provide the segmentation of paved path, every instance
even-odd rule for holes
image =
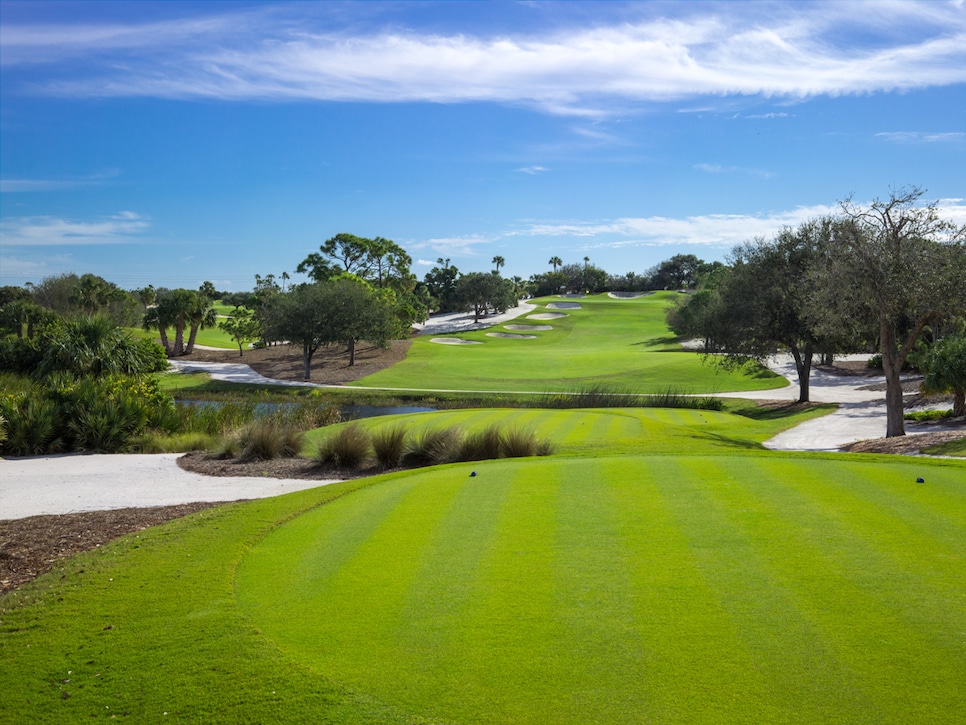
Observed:
[[[246,477],[211,477],[184,471],[175,462],[182,454],[101,455],[68,454],[25,458],[0,458],[0,519],[13,519],[42,514],[59,514],[131,507],[160,506],[202,501],[225,501],[268,497],[327,484],[335,481]]]

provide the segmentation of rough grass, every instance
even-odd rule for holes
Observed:
[[[357,424],[350,423],[330,433],[318,447],[317,458],[322,465],[343,469],[356,469],[362,466],[369,456],[371,448],[370,435]]]

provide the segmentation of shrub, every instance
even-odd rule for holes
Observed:
[[[406,447],[406,430],[401,424],[379,428],[372,436],[371,441],[374,455],[380,468],[386,470],[396,468],[402,465]]]
[[[536,454],[538,443],[534,430],[515,429],[511,429],[504,434],[501,439],[501,452],[504,457],[510,458],[534,456]]]
[[[351,424],[344,427],[321,443],[318,450],[318,459],[321,464],[343,469],[355,469],[360,468],[369,455],[370,441],[368,433],[357,424]]]
[[[492,426],[468,435],[462,441],[459,460],[464,461],[476,461],[492,459],[496,459],[501,456],[503,445],[503,436],[499,426]]]
[[[0,402],[0,413],[6,420],[6,439],[3,443],[3,453],[16,456],[28,456],[59,452],[65,449],[62,421],[57,405],[49,399],[33,395],[6,395]]]
[[[406,465],[413,466],[433,465],[451,463],[459,459],[461,450],[462,432],[457,426],[449,428],[433,429],[424,431],[409,442],[403,461]]]
[[[290,424],[267,418],[255,421],[243,427],[235,436],[239,452],[238,459],[243,462],[255,460],[269,460],[277,458],[290,458],[298,455],[302,445],[303,433]]]

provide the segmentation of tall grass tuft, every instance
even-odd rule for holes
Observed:
[[[425,430],[411,440],[403,460],[406,466],[423,466],[450,463],[459,460],[463,436],[461,428],[456,427]]]
[[[462,442],[459,457],[460,461],[478,461],[498,458],[502,455],[503,441],[503,435],[500,427],[494,425],[467,435]]]
[[[367,431],[355,423],[342,428],[336,433],[328,437],[319,445],[317,458],[321,464],[342,469],[360,469],[370,454],[370,438]]]
[[[303,434],[295,426],[267,418],[255,421],[243,427],[234,437],[239,450],[238,457],[240,462],[294,457],[298,455],[302,445]]]
[[[525,457],[541,455],[538,451],[550,449],[549,442],[538,439],[535,432],[530,429],[510,429],[501,436],[501,456],[508,458]]]
[[[380,468],[387,470],[401,467],[406,450],[406,432],[403,425],[394,425],[381,428],[372,435],[371,441],[374,455]]]
[[[133,448],[139,452],[149,454],[174,453],[211,450],[217,446],[217,438],[204,433],[186,433],[168,434],[146,433],[134,442]]]

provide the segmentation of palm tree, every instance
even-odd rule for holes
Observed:
[[[198,330],[214,327],[217,321],[217,313],[213,306],[213,302],[210,298],[203,294],[197,293],[194,298],[188,311],[187,317],[191,326],[188,341],[185,350],[185,354],[191,354],[193,351]]]
[[[495,272],[499,273],[500,268],[505,265],[505,259],[501,256],[498,255],[493,257],[492,262],[496,266]]]
[[[161,343],[165,348],[169,357],[177,357],[185,354],[184,337],[184,332],[192,318],[193,312],[199,305],[197,299],[203,297],[199,292],[185,289],[175,289],[167,292],[159,297],[155,306],[148,309],[143,319],[142,324],[145,330],[158,329]],[[175,331],[175,338],[173,348],[169,344],[166,330],[172,326]],[[209,308],[212,303],[208,301]]]
[[[553,271],[556,272],[558,267],[562,265],[563,263],[561,258],[557,256],[553,256],[547,263],[553,266]]]

